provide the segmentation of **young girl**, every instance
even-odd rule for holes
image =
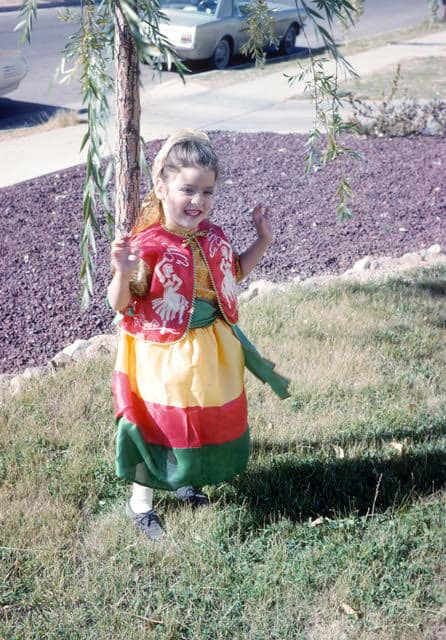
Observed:
[[[164,535],[159,518],[153,509],[153,489],[175,490],[179,500],[194,507],[208,503],[208,497],[200,491],[200,487],[230,479],[244,470],[248,459],[249,437],[243,377],[245,365],[264,381],[268,382],[280,397],[287,397],[287,380],[273,371],[273,365],[262,358],[236,326],[238,316],[236,284],[254,268],[274,238],[267,208],[258,205],[251,214],[258,238],[239,256],[235,255],[222,229],[208,220],[218,174],[218,161],[208,138],[203,132],[184,130],[170,137],[156,156],[153,167],[153,191],[146,197],[131,235],[119,238],[112,243],[111,258],[113,277],[108,290],[108,300],[113,309],[122,313],[118,351],[113,379],[113,389],[118,427],[116,465],[118,476],[133,481],[133,493],[127,505],[127,513],[149,538],[155,539]]]

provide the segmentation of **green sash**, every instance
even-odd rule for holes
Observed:
[[[246,367],[259,379],[264,383],[268,383],[274,392],[283,400],[291,395],[288,390],[289,381],[288,379],[274,371],[274,363],[262,357],[254,346],[243,333],[237,325],[232,325],[232,330],[234,335],[239,341],[241,345],[244,357]],[[203,299],[196,299],[190,326],[190,328],[202,328],[211,325],[216,319],[218,315],[218,310],[210,303]]]

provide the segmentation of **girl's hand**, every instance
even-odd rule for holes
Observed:
[[[124,275],[130,276],[137,266],[140,253],[139,246],[137,243],[132,245],[130,236],[123,236],[118,239],[114,240],[111,245],[111,268],[114,273],[118,272]]]
[[[262,205],[257,205],[253,210],[252,215],[252,219],[259,239],[266,244],[270,244],[274,238],[273,228],[271,221],[269,217],[269,208]]]

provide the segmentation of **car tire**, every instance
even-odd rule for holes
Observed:
[[[284,55],[291,55],[295,50],[295,44],[296,38],[298,34],[298,31],[295,25],[290,25],[281,41],[280,46],[280,53]]]
[[[217,69],[223,70],[227,67],[230,61],[231,57],[231,45],[227,38],[222,38],[217,44],[213,54],[211,58],[212,65]]]

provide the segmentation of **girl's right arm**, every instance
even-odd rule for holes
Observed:
[[[139,252],[139,248],[131,245],[131,240],[129,236],[125,236],[113,241],[111,247],[111,266],[113,277],[107,292],[107,296],[109,303],[113,310],[118,311],[122,311],[127,307],[131,300],[131,294],[129,285],[133,273],[138,264]]]

